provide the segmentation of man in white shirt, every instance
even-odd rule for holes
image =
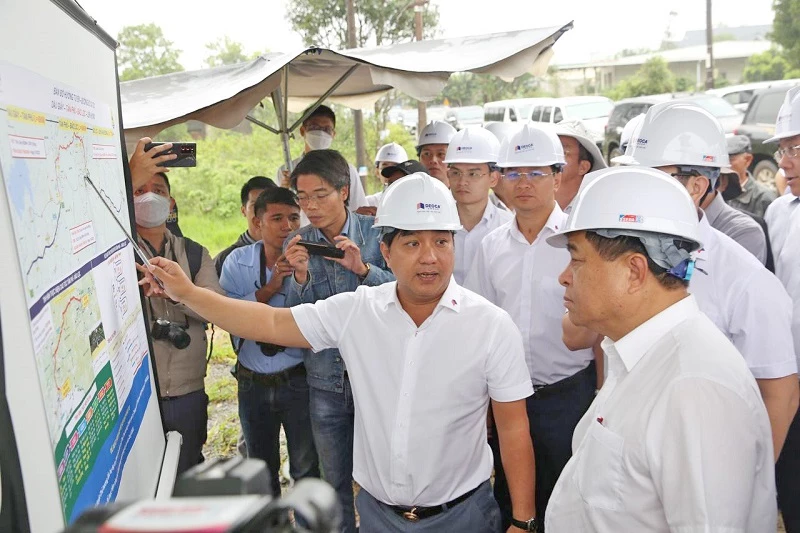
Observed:
[[[630,167],[601,170],[579,194],[566,226],[547,242],[569,248],[570,260],[559,280],[566,288],[564,300],[574,323],[604,334],[603,348],[608,358],[608,380],[575,430],[573,441],[574,455],[562,473],[548,506],[546,529],[550,533],[680,532],[685,533],[731,532],[762,533],[776,530],[776,512],[772,441],[769,420],[754,379],[736,349],[701,311],[687,289],[689,277],[697,275],[690,253],[701,246],[694,204],[684,188],[667,174],[651,169]]]
[[[304,155],[313,150],[327,149],[331,146],[336,135],[336,115],[329,106],[319,105],[303,122],[299,131],[305,142],[304,154],[292,161],[292,169],[296,167]],[[350,173],[349,210],[354,211],[363,206],[368,205],[362,182],[357,170],[353,165],[348,163]],[[277,171],[275,182],[283,187],[290,188],[290,170],[283,164]],[[302,212],[301,226],[308,225],[308,220]]]
[[[789,90],[779,113],[774,137],[766,142],[779,142],[779,148],[775,155],[787,180],[790,192],[776,199],[767,209],[765,216],[770,233],[775,261],[776,274],[786,288],[793,301],[794,314],[792,320],[792,328],[795,351],[800,355],[800,275],[798,267],[800,263],[800,212],[797,208],[800,202],[800,87]],[[787,533],[800,533],[800,455],[800,414],[796,414],[777,465],[776,476],[779,501]],[[772,321],[772,316],[763,316],[766,322]]]
[[[567,251],[546,245],[545,238],[562,229],[568,215],[562,212],[555,198],[565,160],[562,145],[552,128],[544,129],[528,124],[502,144],[498,164],[506,179],[514,183],[513,202],[516,208],[515,218],[490,233],[483,239],[465,285],[510,313],[522,333],[527,366],[536,393],[526,401],[536,461],[536,492],[538,516],[543,520],[546,515],[547,501],[561,471],[571,456],[571,442],[573,430],[593,399],[596,383],[594,356],[589,348],[570,353],[562,341],[560,325],[564,312],[563,299],[564,291],[557,279],[568,259]],[[495,485],[495,493],[503,510],[507,505],[501,485]]]
[[[507,313],[452,281],[454,250],[452,233],[461,227],[450,191],[440,182],[422,173],[408,176],[386,191],[374,224],[384,231],[380,249],[399,281],[335,295],[312,304],[304,304],[290,310],[221,297],[195,287],[175,264],[162,258],[153,260],[152,273],[142,267],[147,294],[167,293],[238,337],[319,351],[337,346],[348,367],[356,410],[353,477],[361,487],[357,501],[361,533],[455,531],[496,533],[500,528],[499,511],[491,493],[492,454],[486,442],[485,412],[491,402],[502,443],[502,450],[514,506],[515,526],[507,532],[536,531],[533,487],[534,461],[524,401],[533,391],[525,366],[520,335]],[[166,288],[162,292],[152,277],[157,276]],[[346,243],[336,245],[348,252]]]
[[[797,354],[791,333],[792,302],[778,280],[751,254],[727,235],[711,226],[709,217],[699,208],[718,176],[720,168],[728,166],[727,144],[722,127],[710,113],[691,103],[676,101],[654,105],[649,109],[624,158],[614,158],[618,162],[657,168],[669,174],[686,188],[698,209],[700,239],[704,245],[697,255],[698,273],[692,278],[690,289],[703,313],[709,317],[741,353],[757,382],[769,414],[773,432],[773,446],[777,459],[798,406],[799,389],[797,374]]]
[[[453,275],[457,283],[463,284],[475,258],[479,246],[482,240],[489,232],[511,220],[513,216],[509,211],[500,209],[489,201],[489,189],[496,185],[500,175],[496,165],[498,159],[500,144],[495,136],[482,128],[465,128],[456,134],[450,142],[444,163],[448,165],[447,173],[452,194],[455,200],[462,228],[455,233],[455,244],[456,254]]]

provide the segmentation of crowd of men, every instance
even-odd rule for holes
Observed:
[[[179,471],[201,462],[206,433],[208,398],[203,390],[207,322],[229,331],[234,345],[243,453],[268,463],[273,492],[280,493],[279,432],[286,433],[291,479],[322,476],[338,492],[343,532],[424,531],[677,532],[774,532],[779,506],[788,533],[800,533],[800,432],[798,370],[800,350],[800,274],[794,275],[792,238],[800,229],[800,90],[789,90],[772,139],[787,188],[780,196],[749,174],[752,147],[745,136],[726,137],[718,121],[703,108],[679,100],[656,105],[629,124],[621,138],[626,152],[608,167],[580,121],[548,126],[528,124],[513,129],[469,128],[457,132],[445,122],[432,122],[420,132],[415,161],[395,142],[381,147],[374,165],[385,189],[367,197],[355,169],[334,149],[336,118],[330,107],[320,106],[303,122],[304,154],[272,179],[256,175],[242,186],[241,205],[248,229],[213,260],[205,248],[167,228],[172,201],[162,146],[144,153],[142,140],[131,158],[138,239],[152,257],[150,268],[140,267],[153,336],[160,400],[166,428],[183,434]],[[336,255],[311,253],[315,245],[339,250]],[[361,487],[354,502],[353,481]]]

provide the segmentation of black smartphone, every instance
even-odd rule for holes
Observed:
[[[316,255],[333,258],[344,258],[345,252],[337,247],[304,241],[298,241],[298,245],[304,246],[308,251],[310,255]]]
[[[158,163],[158,166],[167,167],[197,167],[196,154],[196,143],[192,142],[172,142],[172,146],[170,149],[160,153],[159,155],[164,155],[175,154],[179,157],[175,159]],[[145,145],[144,150],[146,152],[150,151],[153,147],[167,144],[164,142],[152,142]]]

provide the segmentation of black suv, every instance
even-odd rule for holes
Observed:
[[[619,100],[612,111],[605,129],[603,153],[609,163],[612,158],[622,154],[619,148],[622,130],[628,121],[642,113],[646,113],[649,108],[658,103],[675,99],[686,100],[696,104],[705,109],[719,120],[726,133],[730,133],[741,123],[742,114],[731,105],[720,97],[706,94],[672,93],[656,95],[644,96]]]
[[[778,144],[763,144],[764,140],[773,136],[778,113],[788,91],[793,85],[786,86],[772,87],[757,91],[749,103],[745,116],[740,126],[735,129],[734,133],[744,135],[750,138],[753,152],[753,161],[749,170],[757,180],[774,188],[774,180],[778,167],[773,156]]]

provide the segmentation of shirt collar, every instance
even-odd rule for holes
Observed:
[[[250,236],[248,231],[246,230],[239,236],[239,241],[246,244],[253,244],[258,241]]]
[[[243,265],[254,267],[258,266],[260,269],[260,257],[263,252],[263,241],[256,241],[251,245],[249,247],[249,253],[242,253],[238,259],[238,262]]]
[[[694,296],[691,294],[672,305],[638,326],[622,338],[615,342],[607,338],[601,343],[605,353],[616,353],[629,373],[649,350],[666,334],[683,321],[692,319],[700,312]]]
[[[500,209],[494,205],[491,201],[487,201],[487,204],[480,221],[475,227],[479,225],[484,222],[488,223],[495,218],[497,212]],[[458,232],[469,233],[466,229],[462,227]]]
[[[350,211],[345,208],[347,215],[346,221],[340,234],[349,238],[353,233],[353,227],[350,225],[354,223],[354,217],[352,217]],[[319,242],[323,242],[330,243],[319,228],[313,227],[313,233],[314,239]]]
[[[560,207],[558,203],[554,201],[554,206],[544,226],[540,232],[539,237],[547,230],[551,234],[558,232],[563,226],[567,217]],[[522,243],[529,244],[527,240],[520,230],[517,223],[516,218],[513,218],[511,224],[511,236]]]
[[[448,286],[439,301],[436,309],[443,307],[459,313],[461,308],[463,297],[463,288],[457,284],[452,274]],[[397,282],[390,284],[392,285],[391,296],[385,299],[382,308],[384,311],[388,308],[390,304],[394,304],[399,310],[403,310],[402,306],[397,295]]]

